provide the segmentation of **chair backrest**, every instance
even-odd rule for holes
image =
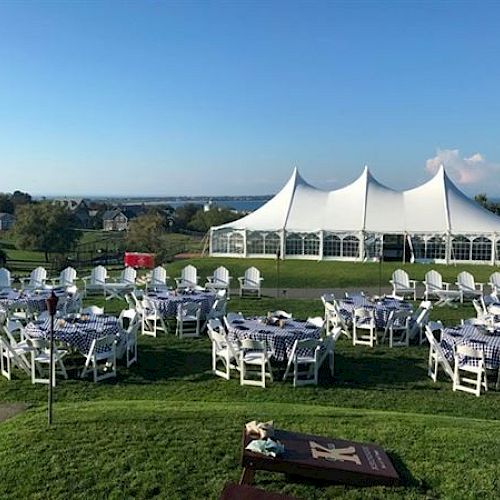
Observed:
[[[138,322],[138,314],[135,309],[131,308],[132,309],[125,309],[121,311],[118,320],[118,322],[122,329],[129,330],[133,324]]]
[[[59,285],[64,287],[68,287],[73,286],[77,276],[77,273],[75,269],[71,267],[67,267],[60,273],[59,280]]]
[[[89,353],[89,356],[95,353],[111,353],[115,350],[116,342],[116,335],[106,335],[93,340],[91,346]]]
[[[11,274],[9,270],[5,268],[1,267],[3,268],[0,268],[0,289],[3,288],[9,288],[11,285]]]
[[[179,317],[190,316],[196,316],[200,314],[201,314],[201,304],[198,302],[186,302],[184,303],[180,303],[178,306],[178,315]]]
[[[120,275],[120,282],[122,283],[126,283],[131,285],[135,285],[136,282],[137,272],[133,267],[127,266],[122,271]]]
[[[273,312],[272,311],[271,316],[274,317],[282,319],[290,319],[292,318],[292,314],[287,312],[283,310],[277,310]]]
[[[252,339],[243,339],[240,341],[241,349],[244,350],[262,351],[266,352],[267,348],[266,342]]]
[[[153,269],[153,270],[151,278],[151,286],[164,286],[166,285],[167,273],[166,269],[162,266],[158,266]]]
[[[464,290],[475,290],[475,280],[472,274],[466,271],[463,271],[458,274],[457,279],[457,285],[459,289]]]
[[[425,279],[426,286],[428,289],[437,290],[441,290],[443,287],[442,281],[442,277],[440,273],[434,270],[433,270],[426,272]]]
[[[353,316],[359,319],[363,319],[368,318],[373,319],[375,315],[374,313],[374,309],[361,307],[359,308],[355,308],[353,312]]]
[[[335,326],[332,330],[326,333],[326,337],[331,337],[335,343],[338,339],[339,339],[342,333],[342,327],[340,326]]]
[[[327,304],[333,304],[334,300],[335,302],[335,297],[334,293],[332,293],[322,294],[321,298],[323,305],[326,307]]]
[[[405,310],[393,310],[390,314],[388,319],[387,326],[390,327],[396,326],[401,327],[403,326],[408,327],[410,319],[412,316],[412,312]]]
[[[188,265],[182,269],[181,276],[182,280],[196,285],[197,281],[197,269],[192,265]]]
[[[488,312],[484,309],[482,304],[480,300],[474,299],[473,298],[472,302],[475,309],[476,313],[478,319],[483,319],[487,313]]]
[[[212,313],[218,314],[221,317],[225,315],[226,313],[227,302],[226,299],[222,298],[220,299],[216,299],[211,309]]]
[[[99,265],[92,269],[91,274],[91,284],[96,285],[101,285],[105,284],[107,277],[107,269],[103,266]]]
[[[248,284],[256,286],[260,286],[260,272],[257,268],[252,266],[245,271],[244,279],[246,284]]]
[[[40,266],[39,266],[32,271],[30,275],[29,286],[35,288],[43,288],[44,284],[44,280],[45,281],[47,277],[47,273],[46,269]]]
[[[436,339],[435,332],[442,332],[444,328],[443,324],[440,321],[436,322],[432,321],[427,323],[425,327],[425,333],[426,337],[430,344],[432,343],[431,340],[432,337],[433,342],[437,343],[438,341]]]
[[[455,346],[455,353],[456,359],[462,357],[471,358],[475,360],[479,360],[484,363],[484,350],[479,350],[473,347],[468,345],[459,344]]]
[[[219,318],[211,318],[207,323],[207,328],[210,330],[221,332],[223,329],[223,325]]]
[[[224,285],[229,285],[229,273],[228,269],[223,266],[220,266],[214,271],[213,276],[213,281],[215,284]]]
[[[491,274],[489,279],[489,283],[496,288],[499,288],[500,290],[500,271],[499,273],[498,271]]]
[[[398,269],[393,272],[392,276],[392,280],[393,284],[396,289],[401,288],[406,288],[404,289],[410,288],[410,286],[409,277],[407,272],[401,269]]]

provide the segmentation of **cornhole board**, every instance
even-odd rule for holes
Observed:
[[[296,433],[283,430],[275,430],[274,440],[280,441],[285,446],[285,452],[282,456],[273,458],[244,449],[252,439],[247,436],[244,429],[241,464],[243,468],[240,484],[251,484],[256,471],[261,470],[277,472],[314,479],[330,481],[343,484],[360,486],[381,485],[394,485],[399,483],[399,476],[388,456],[382,448],[374,444],[354,442],[340,439]]]
[[[228,483],[225,487],[219,500],[297,500],[296,498],[288,495],[265,491],[249,485],[240,485],[232,483]]]

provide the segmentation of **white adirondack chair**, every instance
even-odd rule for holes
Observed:
[[[181,277],[175,278],[176,284],[178,289],[193,289],[197,288],[198,281],[197,270],[194,266],[190,265],[184,267],[181,272]]]
[[[153,269],[150,280],[146,285],[146,290],[165,290],[168,288],[167,283],[168,278],[166,269],[162,266],[158,266]]]
[[[77,277],[77,273],[75,269],[71,267],[67,267],[61,272],[58,278],[51,278],[52,286],[57,286],[66,288],[73,287],[75,283]]]
[[[126,293],[131,292],[135,290],[136,282],[137,272],[134,268],[130,267],[126,267],[121,273],[119,277],[116,281],[111,282],[107,282],[104,286],[104,293],[106,297],[106,300],[110,300],[114,298],[123,299]]]
[[[499,273],[498,271],[491,274],[489,280],[489,284],[491,288],[492,294],[495,295],[500,298],[500,271]]]
[[[5,268],[0,268],[0,291],[6,289],[10,289],[12,284],[13,280],[11,277],[11,274],[9,270]]]
[[[245,272],[244,276],[238,278],[240,285],[240,297],[243,297],[245,295],[255,296],[260,299],[261,293],[261,283],[263,279],[260,275],[260,271],[254,267],[249,267]]]
[[[393,272],[390,282],[393,286],[393,290],[392,294],[395,296],[401,296],[412,295],[414,300],[416,300],[416,280],[410,280],[407,272],[401,269],[398,269]]]
[[[425,274],[425,279],[423,282],[425,286],[424,296],[427,301],[431,296],[438,297],[437,292],[445,290],[449,290],[449,283],[443,282],[441,274],[435,270],[431,270]]]
[[[105,291],[107,276],[107,269],[103,266],[98,266],[91,270],[91,275],[86,277],[82,278],[84,282],[84,295],[86,296],[90,293],[101,293],[105,296]]]
[[[29,277],[20,278],[21,284],[23,289],[34,290],[45,289],[45,283],[47,279],[47,273],[46,269],[40,266],[32,271]]]
[[[219,266],[214,272],[212,276],[207,277],[207,282],[205,288],[213,291],[226,290],[229,297],[230,284],[231,278],[228,269],[223,266]]]
[[[458,274],[456,284],[461,292],[461,303],[466,298],[474,299],[483,296],[483,283],[476,283],[472,274],[466,271],[464,271]]]

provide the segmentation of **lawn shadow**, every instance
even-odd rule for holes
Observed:
[[[126,378],[133,378],[135,383],[152,383],[164,380],[184,378],[196,379],[198,381],[211,378],[210,370],[211,366],[211,354],[205,350],[199,349],[177,347],[171,347],[147,345],[142,345],[139,350],[138,363],[130,368],[130,374]]]
[[[334,381],[336,386],[347,386],[354,388],[366,389],[378,386],[397,386],[420,382],[426,379],[427,373],[426,369],[419,364],[421,361],[411,357],[402,356],[396,357],[387,357],[383,355],[371,354],[364,352],[362,357],[356,357],[350,356],[345,353],[341,353],[335,352],[335,368]],[[321,385],[331,385],[333,379],[323,366],[321,381]]]

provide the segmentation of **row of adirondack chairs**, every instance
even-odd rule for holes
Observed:
[[[75,285],[77,274],[75,269],[71,267],[68,267],[61,272],[58,278],[48,280],[46,269],[40,266],[32,271],[29,277],[20,278],[21,285],[23,289],[31,290],[44,289],[48,289],[54,287],[63,287],[67,288]],[[0,268],[0,290],[10,288],[14,281],[9,270],[5,268]],[[50,280],[51,284],[46,283]]]
[[[476,282],[473,275],[467,271],[463,271],[458,274],[456,284],[458,289],[461,293],[462,302],[465,298],[474,299],[482,296],[484,291],[484,284]],[[416,280],[410,280],[407,272],[401,269],[395,270],[390,281],[393,287],[393,294],[403,296],[411,295],[416,301]],[[425,287],[424,296],[427,301],[432,297],[436,297],[439,292],[449,290],[450,283],[444,282],[440,273],[434,270],[432,270],[426,273],[423,283]],[[500,296],[500,272],[495,272],[491,274],[488,283],[491,289],[491,293]]]
[[[251,295],[260,297],[261,291],[261,283],[263,279],[260,275],[260,271],[254,267],[250,267],[245,272],[244,276],[238,278],[240,286],[240,295]],[[208,277],[204,288],[214,291],[225,290],[229,291],[232,278],[229,274],[228,269],[223,266],[218,266],[212,275]],[[176,277],[175,280],[177,289],[190,289],[194,290],[203,288],[198,285],[199,280],[197,268],[192,265],[188,265],[182,269],[180,277]],[[167,272],[163,266],[158,266],[153,271],[150,279],[147,285],[148,289],[163,289],[167,288]]]

